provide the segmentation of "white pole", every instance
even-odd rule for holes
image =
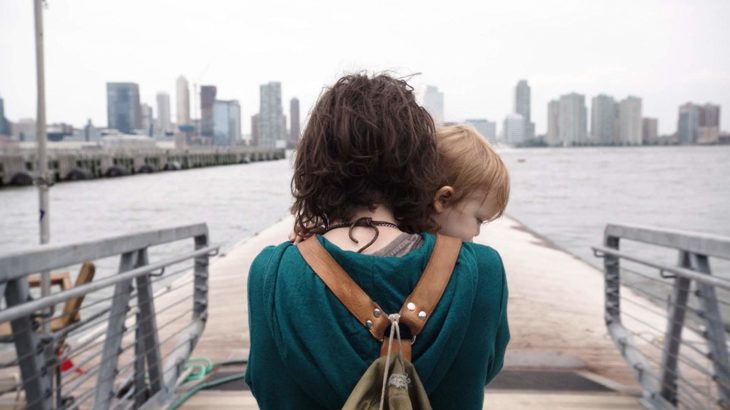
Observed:
[[[44,57],[43,34],[43,0],[34,0],[35,30],[37,89],[36,141],[37,145],[37,184],[39,191],[40,244],[49,243],[50,235],[49,223],[50,219],[49,204],[49,185],[50,185],[46,147],[47,143],[47,136],[45,102]],[[50,295],[50,272],[42,272],[42,296]]]

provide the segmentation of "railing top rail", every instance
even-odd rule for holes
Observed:
[[[679,230],[675,230],[642,226],[615,224],[608,224],[604,232],[605,237],[616,237],[655,245],[683,250],[693,253],[726,259],[730,259],[730,237],[719,235]]]
[[[201,223],[147,231],[142,233],[128,234],[78,243],[64,244],[40,245],[24,250],[14,252],[4,255],[0,255],[0,284],[33,273],[53,270],[57,268],[69,266],[89,260],[94,260],[117,255],[148,247],[208,234],[207,224]]]

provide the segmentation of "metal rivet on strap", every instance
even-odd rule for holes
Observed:
[[[382,312],[380,309],[376,308],[373,311],[373,316],[377,318],[381,316]]]
[[[374,323],[370,320],[367,320],[365,324],[368,329],[372,328],[373,324]]]
[[[418,318],[422,320],[425,320],[427,316],[427,313],[424,311],[420,311],[418,314]]]
[[[416,307],[416,306],[413,302],[409,302],[406,306],[409,311],[415,311]]]

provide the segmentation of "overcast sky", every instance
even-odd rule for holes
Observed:
[[[356,70],[393,70],[400,74],[422,73],[410,82],[419,89],[430,83],[445,92],[445,119],[486,118],[500,122],[513,110],[513,88],[519,79],[527,79],[532,89],[532,111],[538,134],[545,133],[547,101],[573,91],[584,94],[590,109],[590,97],[604,92],[620,100],[628,95],[643,97],[643,116],[659,117],[660,133],[675,132],[678,106],[688,101],[722,104],[722,129],[730,129],[730,0],[647,1],[454,1],[366,1],[78,0],[49,0],[45,15],[48,122],[69,122],[79,127],[90,117],[96,125],[106,126],[106,81],[139,82],[143,101],[154,106],[157,91],[170,92],[174,119],[175,78],[182,73],[193,83],[218,85],[219,98],[240,100],[244,119],[244,134],[249,132],[249,117],[258,111],[258,84],[281,80],[286,114],[290,97],[299,96],[305,114],[322,89],[344,73]],[[6,114],[11,121],[35,116],[35,70],[32,0],[0,0],[0,96],[4,97]]]

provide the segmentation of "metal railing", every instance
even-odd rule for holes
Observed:
[[[13,408],[42,409],[116,409],[159,408],[172,399],[176,387],[184,378],[184,366],[205,327],[208,302],[208,263],[219,247],[209,245],[207,225],[198,224],[120,236],[70,245],[44,245],[25,251],[0,256],[0,325],[10,332],[2,337],[0,345],[0,403]],[[55,272],[61,269],[73,270],[82,263],[87,266],[96,262],[96,279],[41,298],[29,286],[29,275],[40,272]],[[74,318],[61,327],[50,325],[68,315]],[[118,269],[114,269],[111,258],[119,258]],[[68,310],[68,302],[75,299],[74,309]],[[102,268],[112,262],[105,273]],[[151,257],[161,256],[152,262]],[[65,303],[63,310],[57,308]]]
[[[609,333],[642,388],[641,404],[648,408],[665,409],[688,408],[694,409],[715,408],[730,408],[730,364],[728,358],[728,336],[730,325],[722,319],[730,313],[730,280],[712,274],[710,258],[721,264],[730,258],[730,238],[698,233],[609,224],[605,229],[604,246],[593,247],[594,253],[604,259],[605,279],[605,319]],[[645,257],[648,252],[678,252],[678,264],[657,262],[657,258]],[[620,243],[625,248],[642,247],[642,257],[619,247]]]

